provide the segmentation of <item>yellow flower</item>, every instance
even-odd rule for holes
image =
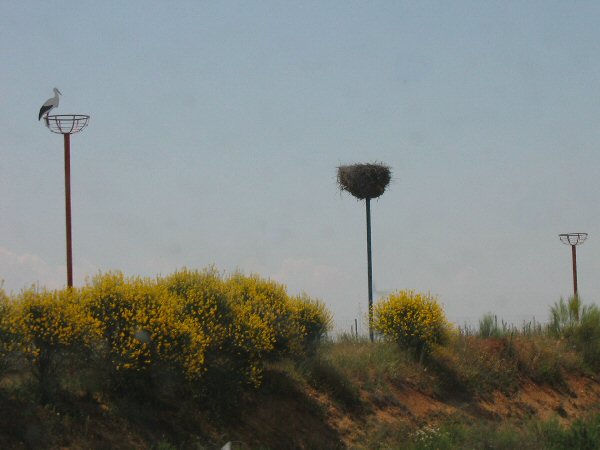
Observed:
[[[374,328],[388,338],[397,342],[401,345],[419,352],[424,351],[429,351],[433,345],[442,341],[446,336],[449,326],[443,311],[436,298],[429,294],[416,293],[409,290],[395,292],[374,306]]]

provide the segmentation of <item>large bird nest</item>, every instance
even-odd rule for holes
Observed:
[[[367,163],[363,164],[358,164],[339,166],[337,180],[341,190],[346,190],[358,199],[375,198],[381,196],[384,192],[391,179],[391,170],[389,166],[378,163]]]

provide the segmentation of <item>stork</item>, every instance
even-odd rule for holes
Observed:
[[[60,91],[56,88],[53,89],[54,93],[54,97],[53,97],[49,99],[45,102],[44,103],[40,109],[39,113],[39,117],[38,120],[39,120],[45,115],[47,116],[52,109],[58,107],[59,103],[59,95],[62,95]]]

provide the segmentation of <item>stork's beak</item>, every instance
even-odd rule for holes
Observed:
[[[58,88],[55,88],[59,95],[63,95],[62,94]]]

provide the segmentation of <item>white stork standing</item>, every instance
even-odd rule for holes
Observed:
[[[45,115],[47,116],[52,109],[58,107],[59,103],[59,95],[62,95],[60,91],[56,88],[53,89],[54,93],[54,97],[53,97],[49,99],[45,102],[44,103],[40,109],[39,113],[39,117],[38,120],[39,120]]]

